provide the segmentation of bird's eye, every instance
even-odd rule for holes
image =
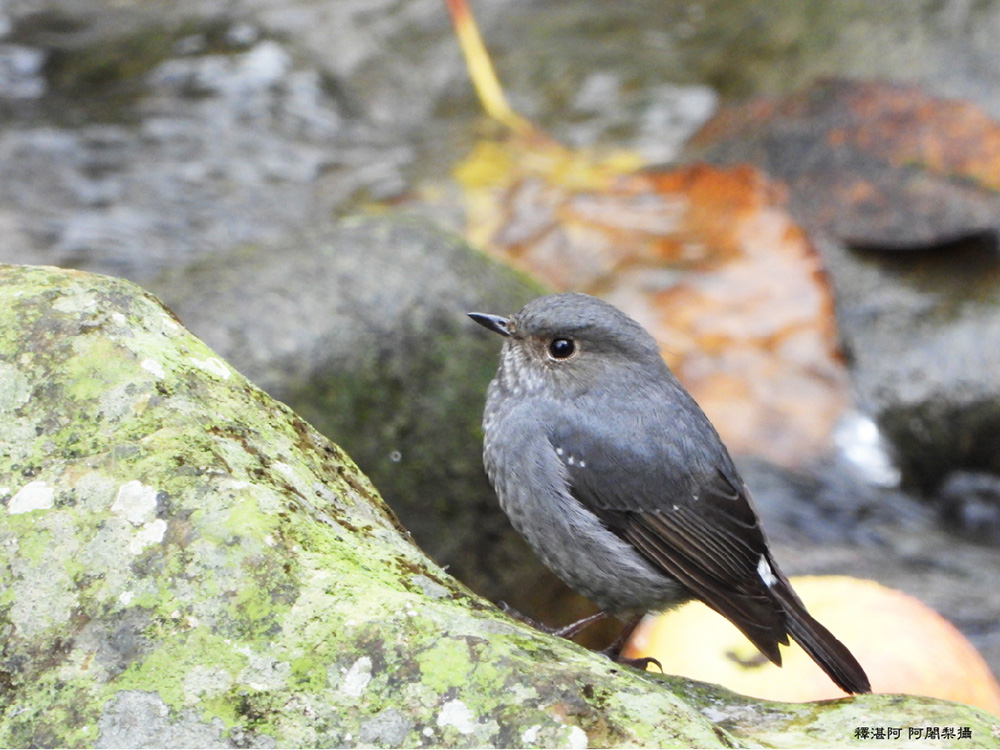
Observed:
[[[565,359],[572,356],[576,350],[576,345],[572,339],[560,338],[555,338],[549,343],[548,350],[549,355],[552,359],[559,360]]]

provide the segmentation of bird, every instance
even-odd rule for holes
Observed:
[[[619,661],[626,640],[645,613],[664,610],[697,598],[731,621],[771,662],[781,666],[780,646],[794,639],[844,692],[870,693],[870,681],[855,657],[828,629],[811,616],[774,560],[748,489],[713,424],[664,362],[655,339],[638,322],[607,302],[586,294],[562,293],[537,297],[512,316],[468,312],[474,321],[504,338],[498,371],[488,387],[483,419],[485,471],[509,520],[544,564],[575,591],[599,605],[601,613],[555,632],[568,637],[599,616],[612,615],[629,621],[621,635],[604,653]]]

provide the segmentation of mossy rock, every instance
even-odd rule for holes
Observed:
[[[996,718],[968,707],[920,698],[875,696],[803,706],[747,700],[712,686],[634,671],[512,621],[443,572],[417,549],[349,458],[286,407],[265,395],[183,328],[154,298],[128,282],[54,268],[0,267],[0,634],[0,745],[89,747],[272,746],[870,746],[871,740],[854,739],[858,727],[901,727],[903,744],[910,726],[968,727],[971,739],[943,742],[949,746],[986,747],[1000,743]]]

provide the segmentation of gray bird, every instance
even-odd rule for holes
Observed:
[[[484,417],[484,463],[502,508],[542,561],[573,589],[598,604],[603,612],[631,619],[609,654],[615,658],[643,612],[664,610],[695,596],[734,623],[769,660],[781,666],[779,646],[793,637],[837,685],[850,694],[871,692],[868,677],[848,649],[808,613],[773,559],[745,485],[712,423],[663,362],[654,338],[635,321],[605,301],[583,294],[556,294],[535,299],[510,318],[484,313],[468,313],[477,323],[505,337],[499,369],[489,387]],[[577,633],[572,625],[559,634]]]

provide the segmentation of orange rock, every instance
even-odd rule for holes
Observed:
[[[854,653],[870,677],[875,692],[924,695],[973,705],[1000,715],[1000,685],[977,650],[952,624],[915,598],[872,581],[833,576],[792,578],[792,584],[811,612]],[[781,649],[784,666],[780,669],[766,660],[732,624],[699,602],[691,602],[668,613],[644,620],[624,653],[627,657],[653,656],[662,663],[664,672],[722,685],[743,694],[766,699],[796,702],[836,698],[845,696],[796,644]]]

